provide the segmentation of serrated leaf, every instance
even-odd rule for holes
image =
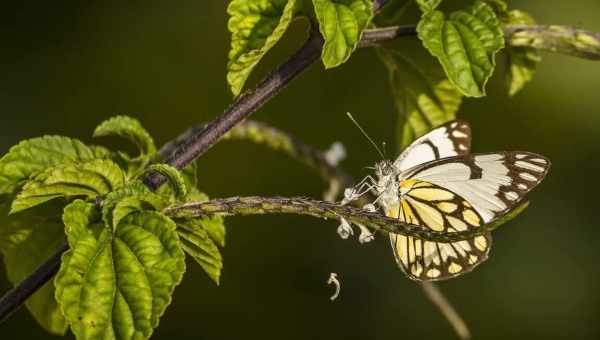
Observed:
[[[166,177],[173,190],[175,197],[179,199],[183,199],[187,194],[187,188],[186,181],[182,174],[179,170],[174,167],[167,164],[154,164],[147,167],[144,171],[144,173],[153,172],[157,172]]]
[[[133,214],[122,220],[118,228],[114,231],[100,223],[101,219],[98,212],[91,204],[78,200],[65,207],[64,221],[71,249],[63,257],[60,270],[55,279],[56,296],[77,339],[145,339],[149,338],[169,303],[175,286],[179,283],[185,270],[184,254],[181,249],[174,222],[160,213],[147,211]]]
[[[156,148],[153,140],[149,133],[143,127],[138,120],[127,116],[116,116],[101,123],[95,130],[93,135],[94,137],[111,136],[118,136],[127,139],[136,145],[143,156],[152,155],[156,153]]]
[[[541,60],[541,56],[538,50],[530,47],[515,47],[509,46],[506,51],[508,70],[506,76],[506,80],[510,96],[514,95],[523,88],[525,84],[532,80],[536,70],[537,65]],[[522,25],[531,25],[535,24],[535,20],[525,12],[517,10],[513,10],[508,12],[505,22],[509,24]]]
[[[105,149],[94,147],[93,149],[87,146],[78,140],[60,136],[44,136],[23,141],[10,149],[9,152],[0,159],[0,193],[11,193],[27,179],[31,176],[36,174],[48,168],[67,161],[87,161],[106,156]]]
[[[495,67],[495,54],[504,47],[504,36],[501,24],[493,10],[489,5],[481,1],[477,1],[470,9],[453,12],[447,20],[443,13],[437,10],[423,15],[417,27],[418,35],[423,44],[432,55],[437,57],[450,81],[466,96],[480,97],[485,95],[485,86]]]
[[[0,205],[0,249],[3,255],[7,276],[10,282],[14,285],[18,284],[54,253],[64,241],[63,226],[59,219],[54,219],[47,214],[51,212],[47,208],[34,213],[30,211],[14,216],[7,217],[9,203]],[[67,328],[67,324],[54,297],[55,288],[52,282],[48,282],[26,300],[25,305],[39,325],[51,334],[64,335]]]
[[[426,14],[434,10],[438,7],[441,2],[441,0],[416,0],[417,3],[420,9],[423,14]]]
[[[415,139],[428,132],[432,129],[448,121],[455,119],[462,100],[462,95],[446,78],[444,72],[435,59],[422,49],[413,47],[411,42],[407,41],[393,51],[387,50],[379,50],[379,54],[388,68],[392,92],[398,112],[397,137],[399,150],[403,150],[407,146]]]
[[[32,207],[59,197],[70,198],[77,196],[83,196],[89,198],[93,198],[104,195],[123,185],[125,181],[125,176],[123,172],[115,163],[110,160],[104,160],[100,159],[81,163],[71,163],[61,164],[50,168],[36,176],[25,185],[12,204],[11,213],[15,213]]]
[[[190,219],[179,222],[177,231],[180,237],[183,250],[193,258],[203,269],[212,280],[218,285],[220,281],[221,271],[223,267],[223,261],[222,256],[214,240],[209,233],[209,229],[213,232],[218,229],[223,231],[221,240],[223,245],[224,239],[224,229],[221,217],[211,219],[206,218],[202,219]]]
[[[364,30],[369,24],[373,17],[373,1],[365,0],[312,0],[320,31],[325,40],[321,57],[326,68],[332,68],[340,65],[348,60],[356,48]]]
[[[282,37],[292,20],[296,5],[296,0],[232,0],[226,10],[229,15],[228,28],[231,33],[231,48],[228,56],[227,75],[227,80],[232,92],[236,97],[240,93],[248,77],[254,68],[262,58]]]

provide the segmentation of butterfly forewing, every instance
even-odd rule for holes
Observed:
[[[423,281],[448,279],[472,270],[476,266],[487,259],[487,255],[491,246],[491,238],[489,234],[472,239],[450,243],[431,242],[408,236],[398,235],[390,235],[391,243],[397,263],[411,279]],[[483,222],[482,218],[467,201],[449,190],[428,182],[410,179],[400,183],[400,190],[401,198],[398,206],[390,209],[385,213],[390,216],[397,217],[403,221],[423,226],[436,231],[447,232],[463,231],[480,226]]]
[[[522,201],[526,194],[542,181],[548,171],[550,164],[549,160],[543,156],[527,152],[515,151],[517,152],[506,152],[465,155],[432,161],[418,166],[404,173],[401,177],[426,181],[447,189],[459,195],[469,202],[487,223],[504,215]]]
[[[394,165],[398,170],[403,171],[424,163],[438,159],[466,154],[470,153],[471,143],[471,130],[469,126],[466,122],[455,120],[437,127],[428,133],[417,139],[407,147],[395,161]]]

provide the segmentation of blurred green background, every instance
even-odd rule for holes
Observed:
[[[78,2],[54,1],[50,2],[13,2],[4,5],[0,15],[0,153],[22,139],[47,134],[69,135],[88,141],[95,125],[112,115],[127,114],[139,118],[161,145],[193,124],[213,119],[233,100],[226,86],[225,71],[228,42],[225,1],[106,1]],[[475,151],[526,150],[545,154],[554,164],[546,181],[530,195],[533,204],[522,216],[494,233],[495,243],[491,258],[471,274],[439,284],[469,324],[476,339],[537,338],[600,338],[600,231],[597,193],[600,189],[598,148],[600,136],[600,63],[545,53],[534,81],[513,99],[507,97],[503,82],[503,64],[499,67],[484,99],[466,100],[459,116],[473,124]],[[341,241],[335,232],[336,222],[293,216],[259,216],[229,218],[224,272],[221,287],[216,287],[193,262],[188,264],[188,272],[155,333],[155,339],[355,339],[455,338],[451,328],[418,288],[397,269],[385,236],[361,247],[355,240]],[[358,178],[378,157],[343,114],[350,110],[376,139],[393,143],[395,115],[386,72],[372,50],[360,50],[345,66],[326,72],[317,64],[251,118],[275,125],[322,149],[341,140],[350,152],[343,166]],[[295,161],[262,147],[238,142],[225,142],[214,147],[200,160],[202,189],[214,197],[241,195],[301,195],[319,198],[326,186],[317,177]],[[510,1],[511,7],[527,10],[541,23],[570,24],[600,32],[600,4],[597,0],[551,1],[520,1]],[[28,339],[51,338],[38,327],[24,308],[0,326],[1,339]],[[305,36],[306,26],[298,22],[252,78],[253,82],[292,52]],[[341,298],[334,302],[328,301],[333,289],[325,284],[330,272],[338,272],[342,282]],[[11,288],[2,270],[0,277],[0,292]],[[415,23],[418,17],[407,14],[407,23]]]

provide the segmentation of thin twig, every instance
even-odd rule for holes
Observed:
[[[440,288],[431,282],[422,282],[421,285],[425,294],[429,299],[440,311],[456,332],[460,339],[466,340],[471,338],[471,334],[466,323],[461,317],[441,291]]]
[[[274,150],[281,151],[311,169],[317,172],[322,179],[330,184],[330,188],[327,191],[326,196],[328,201],[334,201],[343,188],[351,187],[354,183],[353,178],[340,167],[330,163],[325,156],[324,152],[305,143],[292,134],[286,132],[262,122],[247,120],[239,123],[226,134],[223,136],[223,140],[240,140],[251,141],[255,143],[264,145]],[[164,145],[158,152],[160,157],[164,157],[169,154],[178,147],[178,145],[191,136],[206,128],[207,124],[200,124],[189,129],[172,141]]]
[[[280,214],[295,214],[306,215],[326,219],[338,219],[342,217],[351,223],[364,225],[377,231],[381,231],[419,238],[424,240],[447,243],[460,241],[473,238],[487,233],[494,230],[507,221],[503,218],[497,219],[489,223],[463,231],[453,232],[440,232],[418,225],[403,222],[396,218],[389,217],[377,212],[370,212],[364,209],[301,197],[265,197],[251,196],[249,197],[235,197],[198,202],[187,203],[167,208],[163,212],[171,217],[178,218],[202,217],[218,215],[226,216],[237,215]]]
[[[505,38],[508,45],[515,46],[523,46],[551,52],[560,53],[593,60],[600,60],[600,34],[593,32],[568,26],[548,25],[504,25]],[[363,34],[359,47],[363,47],[374,46],[400,37],[417,35],[416,26],[393,26],[375,29],[366,30]]]
[[[525,46],[547,51],[556,52],[593,60],[600,60],[600,34],[572,27],[551,25],[549,26],[537,25],[535,26],[509,26],[505,27],[506,38],[510,45],[515,46]]]

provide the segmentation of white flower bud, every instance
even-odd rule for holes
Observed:
[[[346,158],[346,150],[344,146],[341,142],[337,141],[332,144],[328,150],[324,152],[324,157],[327,163],[332,166],[337,166],[340,162]]]
[[[363,244],[366,243],[370,242],[374,240],[374,235],[368,228],[361,224],[357,224],[359,223],[355,224],[358,226],[361,232],[359,236],[359,243]]]
[[[373,204],[370,203],[365,205],[361,208],[364,210],[370,212],[376,212],[377,210],[377,209],[374,204]]]
[[[340,218],[340,222],[341,222],[337,230],[338,235],[343,239],[348,239],[348,237],[354,234],[351,226],[345,218],[341,217]]]

